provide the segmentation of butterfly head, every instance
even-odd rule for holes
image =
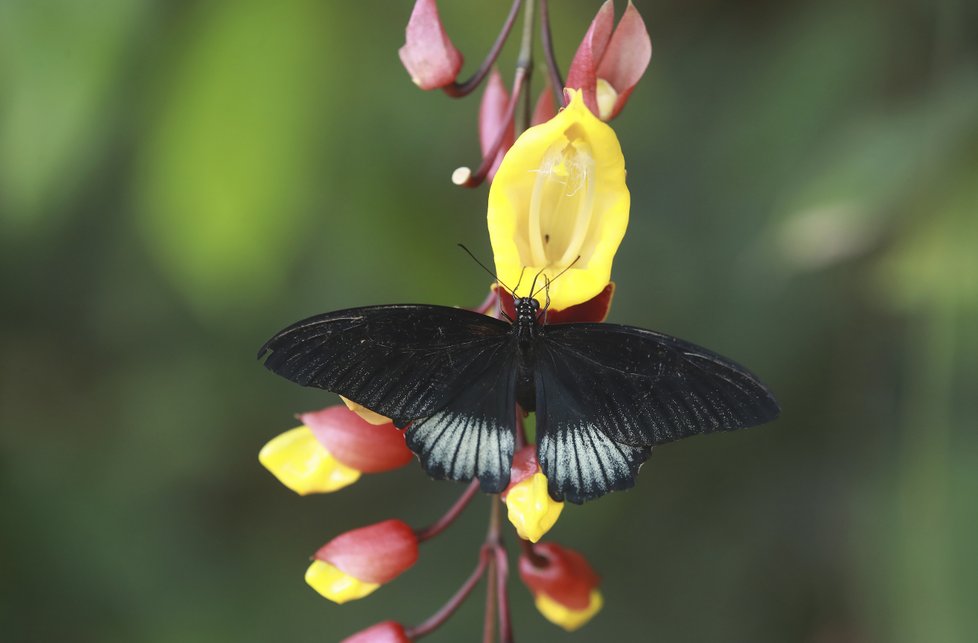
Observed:
[[[517,317],[516,321],[517,325],[524,326],[528,326],[532,327],[536,322],[538,317],[540,306],[539,302],[535,299],[530,297],[524,298],[514,298],[514,305]]]

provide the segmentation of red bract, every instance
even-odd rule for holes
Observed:
[[[377,524],[352,530],[336,537],[317,551],[314,557],[335,567],[344,573],[354,577],[359,580],[372,583],[384,583],[389,582],[412,566],[418,558],[418,541],[414,531],[406,524],[400,520],[392,519]]]
[[[599,586],[600,579],[580,553],[550,542],[537,544],[534,548],[534,559],[525,554],[520,556],[519,567],[520,577],[534,595],[543,593],[553,600],[573,610],[585,610],[590,604],[591,592]]]
[[[402,625],[393,621],[384,621],[357,633],[341,641],[341,643],[411,643],[411,639],[408,638]]]
[[[506,115],[510,98],[498,71],[493,69],[482,97],[479,112],[479,138],[482,154],[484,159],[492,149],[500,133],[503,129],[503,138],[495,159],[487,175],[487,179],[491,181],[506,152],[512,145],[514,141],[514,125],[512,119],[504,120]]]
[[[460,52],[454,47],[441,22],[435,0],[417,0],[405,31],[406,38],[405,45],[398,50],[400,58],[415,84],[422,89],[429,90],[446,86],[454,82],[462,66],[463,58]]]
[[[607,285],[599,294],[589,300],[562,310],[546,310],[546,324],[594,322],[604,322],[610,310],[615,288],[613,282]],[[515,308],[512,295],[505,291],[497,288],[493,285],[500,298],[502,309],[512,320],[516,318]],[[545,302],[545,297],[538,295],[541,300],[541,304]]]
[[[301,414],[299,418],[313,433],[318,441],[342,464],[365,473],[375,473],[392,470],[405,465],[413,459],[413,455],[405,444],[404,433],[391,424],[374,425],[366,421],[343,405],[337,405],[320,411]]]
[[[529,445],[524,447],[515,453],[513,458],[511,472],[510,483],[501,495],[504,500],[507,494],[512,487],[537,473],[541,470],[536,457],[536,450],[534,445]]]
[[[569,68],[566,86],[571,89],[581,89],[584,94],[585,103],[594,114],[606,121],[613,119],[622,109],[634,87],[642,76],[650,61],[652,50],[650,38],[642,18],[630,1],[617,27],[612,31],[614,12],[613,0],[607,0],[601,7],[584,37]]]

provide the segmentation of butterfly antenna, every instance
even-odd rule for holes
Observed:
[[[515,297],[515,291],[518,290],[525,272],[526,268],[525,264],[521,270],[521,272],[518,281],[514,290],[512,291]]]
[[[548,291],[551,284],[558,278],[570,269],[582,258],[579,254],[578,257],[566,267],[558,273],[555,277],[551,279],[547,278],[545,283],[540,290],[547,289]],[[535,298],[535,295],[540,291],[534,291],[532,286],[531,289],[531,298]],[[536,279],[534,279],[534,287],[535,283]]]
[[[515,297],[515,292],[507,286],[487,267],[464,245],[460,243],[456,244],[464,251],[484,270],[501,286],[507,290]],[[522,272],[521,277],[522,279]]]
[[[538,279],[544,272],[546,268],[542,268],[535,276],[531,284],[530,293],[530,298],[532,298],[535,290],[535,285]]]

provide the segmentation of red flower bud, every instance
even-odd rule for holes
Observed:
[[[605,320],[610,310],[615,287],[612,281],[597,295],[589,300],[569,307],[563,310],[548,309],[546,313],[546,324],[566,323],[601,322]],[[494,283],[493,287],[500,298],[502,309],[512,320],[516,318],[515,308],[512,296],[508,292],[497,288]]]
[[[413,455],[405,443],[404,432],[399,430],[390,423],[375,425],[366,421],[342,404],[299,415],[300,421],[312,431],[318,441],[341,463],[363,473],[376,473],[396,469],[412,461]]]
[[[408,638],[402,625],[393,621],[384,621],[359,632],[343,640],[341,643],[411,643],[411,639]]]
[[[536,555],[533,560],[526,554],[521,555],[519,563],[520,577],[534,595],[543,593],[553,600],[573,610],[586,610],[591,602],[591,594],[598,587],[600,579],[580,553],[549,542],[536,544],[533,551]]]
[[[441,22],[435,0],[417,0],[405,31],[406,37],[405,45],[399,50],[400,59],[416,85],[424,90],[436,89],[450,84],[455,81],[463,63],[463,57],[450,40]]]
[[[503,139],[493,163],[487,175],[487,179],[491,181],[506,152],[512,145],[515,139],[513,119],[504,122],[510,98],[498,71],[493,69],[481,99],[478,125],[480,146],[484,159],[491,150],[499,134],[500,130],[504,129]]]
[[[617,27],[612,31],[614,8],[612,0],[607,0],[601,7],[584,37],[569,68],[566,86],[570,89],[579,89],[583,91],[585,103],[594,114],[606,121],[613,119],[622,109],[634,87],[642,76],[650,61],[652,50],[650,38],[641,16],[630,1]]]
[[[392,580],[412,566],[418,558],[418,540],[413,530],[401,520],[392,519],[377,524],[352,530],[336,537],[317,551],[314,557],[361,581],[372,583],[385,583]]]

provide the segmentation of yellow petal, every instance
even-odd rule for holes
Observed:
[[[568,266],[573,266],[549,287],[552,308],[560,310],[591,299],[609,283],[613,258],[627,227],[630,197],[625,181],[624,160],[618,140],[613,130],[589,111],[579,91],[574,93],[570,104],[551,120],[526,130],[505,155],[490,188],[487,219],[497,274],[509,287],[515,287],[524,268],[531,276],[540,271],[551,279]],[[529,296],[532,279],[524,279],[517,289],[518,296]]]
[[[382,425],[391,422],[390,418],[381,415],[363,406],[344,397],[340,396],[345,405],[352,411],[358,415],[364,420],[373,425]]]
[[[280,482],[300,495],[331,492],[352,484],[358,480],[362,473],[338,462],[316,438],[308,427],[302,426],[283,433],[269,441],[260,451],[259,460]]]
[[[324,597],[338,604],[365,597],[380,587],[380,583],[371,583],[362,581],[341,571],[335,567],[323,561],[315,560],[306,571],[305,578],[306,583]]]
[[[603,598],[599,590],[595,589],[591,592],[588,606],[581,610],[572,610],[550,598],[544,593],[537,594],[535,602],[537,608],[546,619],[570,632],[578,629],[592,619],[603,606]]]
[[[553,527],[560,515],[564,506],[564,502],[556,502],[550,496],[547,489],[547,479],[543,474],[538,472],[510,488],[505,499],[508,511],[508,517],[521,538],[535,543]]]

